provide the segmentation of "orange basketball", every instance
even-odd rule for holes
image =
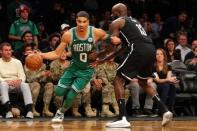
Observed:
[[[43,64],[43,60],[40,54],[29,54],[25,59],[25,64],[27,68],[33,71],[35,71],[41,68],[42,64]]]

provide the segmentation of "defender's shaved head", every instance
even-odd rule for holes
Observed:
[[[122,3],[117,3],[119,4],[115,4],[112,8],[112,14],[115,16],[121,17],[122,16],[127,16],[127,6],[126,5]]]

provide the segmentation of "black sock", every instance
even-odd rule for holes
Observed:
[[[162,114],[168,111],[168,109],[164,103],[163,103],[159,97],[160,96],[155,95],[153,98],[153,100],[157,105],[161,113]]]
[[[4,104],[5,110],[6,114],[8,111],[11,111],[11,106],[10,101],[8,101]]]
[[[27,112],[31,111],[32,113],[32,104],[27,104],[26,107]]]
[[[123,116],[126,116],[126,110],[125,103],[125,99],[120,99],[116,102],[118,102],[119,110],[119,117],[121,120]]]

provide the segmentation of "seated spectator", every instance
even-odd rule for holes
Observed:
[[[113,81],[115,77],[116,73],[116,69],[118,66],[118,65],[115,61],[114,63],[114,59],[110,59],[112,60],[107,61],[100,65],[96,66],[95,71],[95,79],[93,80],[95,84],[95,87],[97,87],[98,91],[101,87],[102,97],[102,107],[101,116],[104,117],[113,117],[117,115],[119,115],[119,110],[118,105],[115,99],[115,95]],[[109,107],[111,104],[114,110],[115,110],[115,114],[112,112],[111,111]]]
[[[180,49],[181,53],[181,61],[184,62],[186,54],[190,52],[191,50],[188,46],[188,41],[187,34],[184,32],[180,32],[176,35],[178,35],[177,38],[178,44],[175,49]]]
[[[185,63],[188,69],[188,70],[193,71],[195,71],[197,74],[197,47],[196,45],[193,49],[193,54],[194,54],[193,58],[186,60],[186,62]]]
[[[57,46],[58,46],[60,42],[61,36],[59,33],[54,33],[49,36],[49,41],[46,42],[45,45],[46,43],[45,48],[42,48],[44,49],[40,51],[45,52],[47,52],[55,50]],[[45,65],[46,63],[46,68],[49,69],[50,67],[51,60],[44,60]]]
[[[63,23],[60,28],[61,28],[60,31],[61,36],[67,31],[70,29],[70,25],[69,25],[65,23]]]
[[[192,45],[192,51],[190,51],[190,52],[186,54],[184,64],[188,59],[192,59],[194,56],[194,49],[197,45],[197,39],[195,40],[193,40]]]
[[[49,116],[49,117],[53,116],[53,113],[49,111],[49,108],[50,104],[53,94],[54,86],[52,82],[51,76],[51,72],[48,70],[46,70],[46,66],[44,63],[41,68],[39,70],[33,71],[29,70],[25,65],[24,67],[25,73],[27,77],[27,81],[29,84],[31,90],[33,101],[33,115],[36,116],[40,116],[40,112],[39,114],[36,110],[36,104],[39,93],[42,87],[43,85],[44,87],[44,92],[43,97],[44,107],[42,113],[43,116]],[[25,57],[27,54],[28,56],[29,48],[27,45],[24,53]]]
[[[48,38],[48,34],[46,30],[45,26],[43,22],[39,22],[38,25],[39,34],[38,37],[38,42],[43,41],[41,40],[46,40]]]
[[[175,43],[173,39],[166,39],[166,41],[164,43],[164,48],[166,52],[167,58],[167,62],[169,63],[173,61],[174,60],[175,50]]]
[[[25,46],[26,45],[32,45],[30,46],[34,47],[33,35],[31,31],[26,31],[22,34],[21,38]]]
[[[174,107],[176,95],[176,90],[174,84],[177,84],[179,81],[176,77],[172,75],[171,67],[167,64],[167,57],[165,51],[163,49],[159,48],[158,50],[157,48],[156,55],[155,67],[154,74],[155,76],[154,81],[156,82],[157,86],[158,93],[160,96],[161,100],[165,103],[167,103],[167,99],[169,99],[169,103],[167,105],[169,106],[169,110],[173,112],[174,114]]]
[[[5,117],[8,118],[13,118],[13,115],[11,111],[11,107],[10,103],[9,94],[10,91],[15,91],[16,93],[19,91],[21,91],[23,95],[23,97],[27,112],[26,117],[29,118],[33,118],[32,107],[32,97],[30,89],[28,84],[26,82],[25,84],[26,77],[23,68],[22,63],[18,60],[14,58],[12,58],[12,49],[10,44],[5,42],[6,43],[2,43],[0,47],[0,52],[2,56],[2,58],[0,58],[0,81],[1,81],[0,85],[0,89],[2,100],[1,100],[3,105],[5,108],[6,113]]]

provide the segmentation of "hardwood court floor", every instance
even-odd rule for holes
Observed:
[[[40,121],[36,120],[32,121],[26,120],[28,121],[9,121],[11,120],[1,121],[0,119],[0,131],[197,131],[197,121],[194,120],[190,121],[191,120],[185,121],[172,121],[171,124],[166,127],[162,128],[160,124],[161,124],[161,121],[131,121],[132,127],[130,128],[105,128],[105,124],[109,121],[103,120],[66,120],[61,124],[53,124],[49,121],[51,120],[45,121]]]

